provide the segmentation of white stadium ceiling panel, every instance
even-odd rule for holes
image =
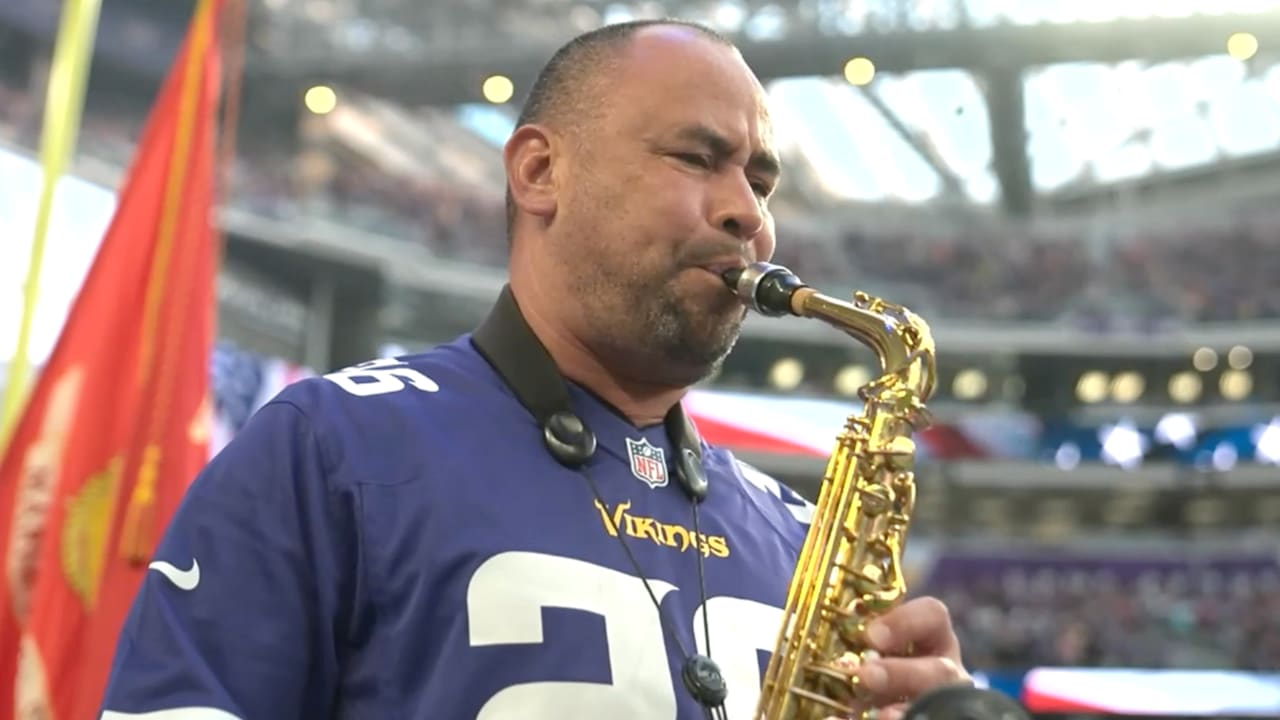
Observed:
[[[1280,146],[1280,65],[1252,73],[1244,64],[1222,55],[1187,61],[1150,65],[1137,61],[1114,64],[1079,63],[1028,70],[1025,82],[1030,167],[1034,186],[1038,192],[1050,192],[1071,184],[1104,184],[1138,178],[1152,173],[1208,166],[1220,161],[1273,152]]]
[[[1276,152],[1280,147],[1280,65],[1251,73],[1244,64],[1222,55],[1153,65],[1137,61],[1114,64],[1076,63],[1029,69],[1024,80],[1029,163],[1036,192],[1049,193],[1072,184],[1103,185],[1163,172],[1210,166],[1221,161]],[[874,93],[889,111],[962,182],[967,201],[986,206],[997,200],[987,106],[972,75],[959,69],[878,76],[872,84],[861,89],[835,78],[794,78],[769,83],[772,108],[784,137],[792,138],[796,152],[811,165],[835,200],[922,203],[937,199],[943,187],[938,175],[870,103],[865,94]]]
[[[852,86],[840,79],[811,77],[780,80],[769,83],[771,111],[779,125],[780,135],[794,143],[794,150],[811,165],[834,199],[843,200],[921,203],[937,198],[943,189],[942,178],[867,96],[872,93],[908,132],[961,181],[969,202],[988,203],[995,199],[996,185],[991,170],[990,134],[985,105],[970,74],[960,70],[916,72],[877,80],[865,89]]]
[[[1197,16],[1254,14],[1280,8],[1280,0],[937,0],[921,0],[907,3],[919,7],[918,13],[926,15],[930,12],[927,8],[938,7],[940,13],[956,12],[949,6],[961,6],[972,27],[988,27],[1005,24],[1020,25],[1059,24],[1157,18],[1183,18]]]
[[[1254,72],[1223,55],[1151,66],[1138,61],[1115,64],[1077,63],[1030,69],[1024,78],[1029,163],[1036,192],[1049,193],[1070,185],[1102,185],[1139,178],[1153,173],[1208,166],[1221,161],[1270,153],[1280,150],[1280,65]],[[997,200],[987,106],[973,75],[960,69],[879,75],[871,85],[861,89],[835,77],[790,78],[768,83],[770,106],[790,158],[803,158],[834,201],[924,203],[937,199],[944,189],[939,175],[868,100],[870,92],[960,181],[967,202],[988,206]],[[510,115],[480,106],[466,106],[462,118],[466,125],[499,143],[509,129]]]
[[[1246,64],[1221,54],[1183,61],[1153,63],[1139,59],[1116,63],[1080,62],[1028,68],[1023,79],[1028,162],[1034,191],[1040,194],[1128,181],[1163,172],[1210,167],[1222,161],[1274,153],[1280,145],[1280,68]],[[799,77],[768,81],[769,96],[789,161],[800,161],[831,200],[917,205],[943,200],[993,207],[1000,200],[991,144],[991,124],[980,80],[964,69],[937,69],[896,73],[880,72],[869,85],[855,88],[836,75]],[[828,35],[949,29],[962,24],[977,27],[1105,22],[1124,19],[1243,15],[1280,9],[1280,0],[809,0],[786,4],[716,0],[708,2],[543,2],[490,2],[486,11],[501,16],[573,11],[581,26],[671,14],[700,19],[745,36],[782,39],[807,27]],[[462,123],[492,141],[502,138],[511,116],[472,105],[462,108]],[[386,13],[396,2],[365,5],[360,1],[341,3],[344,8],[376,7]],[[455,21],[468,14],[454,7]]]

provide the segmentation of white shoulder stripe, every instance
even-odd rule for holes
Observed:
[[[810,524],[816,509],[815,505],[807,501],[802,505],[795,505],[788,502],[787,508],[796,520],[805,525]]]
[[[204,706],[193,706],[191,707],[172,708],[140,713],[130,713],[108,710],[104,711],[100,720],[241,720],[239,717],[221,709]]]
[[[749,464],[739,459],[735,459],[742,474],[748,482],[778,499],[793,517],[799,522],[806,525],[810,523],[815,510],[815,506],[793,491],[782,486],[778,481]]]
[[[738,465],[745,479],[760,489],[780,499],[782,498],[781,488],[778,482],[773,478],[765,474],[748,463],[738,460]]]

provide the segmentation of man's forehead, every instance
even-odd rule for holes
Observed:
[[[649,129],[657,128],[668,133],[680,133],[696,126],[710,127],[736,144],[749,143],[753,148],[772,151],[774,147],[774,132],[763,87],[735,49],[686,29],[657,26],[637,34],[630,49],[620,59],[610,89],[621,97],[620,109],[633,121],[639,120]]]
[[[617,77],[626,79],[623,85],[639,90],[667,93],[676,92],[681,94],[722,90],[749,96],[759,89],[759,82],[734,46],[719,42],[688,29],[656,26],[638,32],[618,58]]]

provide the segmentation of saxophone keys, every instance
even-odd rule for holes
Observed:
[[[859,671],[866,663],[881,657],[876,651],[868,649],[860,652],[846,651],[826,664],[810,668],[823,679],[823,696],[843,707],[842,713],[838,715],[825,714],[826,720],[848,720],[852,719],[867,720],[875,716],[867,714],[874,711],[857,709],[868,694],[862,686]],[[821,703],[830,708],[829,702]]]
[[[861,500],[861,508],[868,516],[875,517],[885,514],[894,508],[895,493],[893,489],[884,484],[872,484],[860,488]]]
[[[859,690],[861,689],[859,671],[866,663],[880,658],[880,654],[874,650],[867,649],[860,652],[846,651],[825,667],[830,670],[834,671],[843,682]],[[831,673],[824,673],[831,677]]]

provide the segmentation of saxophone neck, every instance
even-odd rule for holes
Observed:
[[[922,404],[932,396],[936,383],[936,355],[934,338],[926,321],[908,309],[862,292],[855,293],[851,301],[845,301],[822,293],[804,283],[788,269],[782,266],[761,262],[725,272],[722,279],[748,308],[762,315],[773,317],[789,315],[819,320],[845,333],[874,351],[881,363],[882,379],[895,378],[898,389],[905,389]]]

